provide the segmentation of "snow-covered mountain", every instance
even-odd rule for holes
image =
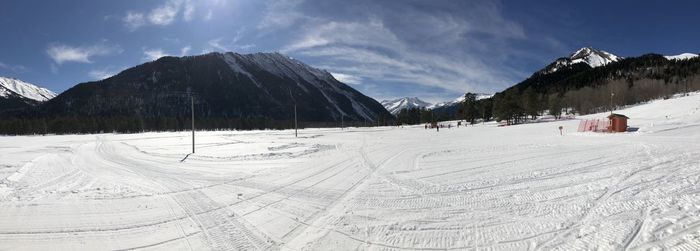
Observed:
[[[450,101],[440,102],[427,107],[429,109],[435,109],[443,107],[452,106],[459,104],[460,104],[465,101],[464,100],[465,98],[466,92],[465,95],[462,95],[459,97]],[[493,94],[479,93],[476,94],[476,99],[479,100],[489,98],[493,96]]]
[[[434,113],[439,114],[445,115],[450,117],[454,117],[459,111],[462,107],[462,102],[463,104],[466,95],[462,95],[453,100],[444,102],[437,103],[429,107]],[[489,98],[493,96],[493,94],[477,93],[475,98],[478,100]]]
[[[431,104],[422,100],[417,97],[406,97],[392,100],[384,100],[380,103],[391,113],[395,115],[399,113],[403,109],[418,108],[422,108],[431,106]]]
[[[565,67],[580,63],[584,63],[593,68],[603,66],[613,62],[616,62],[624,58],[622,58],[608,52],[589,47],[583,47],[570,55],[569,57],[563,57],[558,59],[554,62],[549,65],[538,73],[547,74],[555,72]]]
[[[45,88],[39,87],[35,85],[16,79],[12,78],[0,77],[0,97],[7,98],[18,95],[20,97],[35,101],[40,102],[46,101],[56,96],[57,94]]]
[[[690,53],[681,53],[683,54],[668,56],[664,56],[666,59],[671,60],[686,60],[698,57],[698,54]]]
[[[258,121],[288,121],[293,115],[292,107],[296,104],[299,120],[307,122],[360,121],[375,121],[380,118],[388,118],[392,115],[375,100],[362,94],[351,87],[337,80],[327,71],[312,67],[302,62],[279,53],[262,53],[242,54],[230,52],[224,53],[215,52],[197,56],[175,57],[163,57],[157,60],[130,68],[112,77],[99,81],[79,84],[41,106],[42,112],[56,116],[99,116],[104,117],[125,116],[182,117],[182,96],[190,90],[198,95],[199,105],[195,104],[201,110],[196,112],[207,118],[216,119],[237,119],[241,118]]]

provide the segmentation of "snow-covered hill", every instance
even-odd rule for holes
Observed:
[[[392,100],[384,100],[380,103],[391,113],[395,115],[399,113],[402,109],[419,108],[430,107],[431,104],[422,100],[417,97],[406,97]]]
[[[24,98],[40,102],[46,101],[56,96],[57,94],[45,88],[39,87],[35,85],[16,79],[12,78],[0,77],[0,97],[6,98],[12,96],[15,94],[20,96]]]
[[[697,55],[699,54],[689,53],[681,53],[683,54],[668,56],[664,56],[666,59],[671,60],[684,60],[691,59],[699,56]]]
[[[613,62],[617,62],[623,58],[608,52],[589,47],[583,47],[570,55],[569,57],[560,58],[539,72],[546,74],[556,72],[556,71],[568,66],[580,63],[584,63],[593,68],[603,66]]]

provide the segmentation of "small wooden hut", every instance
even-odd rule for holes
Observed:
[[[612,113],[612,114],[608,116],[609,122],[608,132],[626,132],[627,130],[627,120],[630,118],[626,116],[625,115]]]

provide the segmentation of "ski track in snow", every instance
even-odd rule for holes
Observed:
[[[635,106],[619,112],[631,116],[630,125],[641,129],[636,133],[613,134],[575,133],[579,120],[500,127],[488,124],[433,131],[420,126],[399,128],[301,129],[299,138],[293,138],[293,131],[198,132],[198,151],[180,162],[190,149],[189,133],[162,133],[0,137],[0,249],[229,250],[577,250],[700,249],[700,151],[698,126],[700,121],[700,94]],[[560,137],[557,126],[564,125],[565,135]],[[602,113],[585,117],[604,117]]]

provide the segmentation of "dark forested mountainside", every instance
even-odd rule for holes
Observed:
[[[494,115],[499,119],[517,122],[523,120],[525,116],[537,116],[547,109],[553,114],[558,114],[557,109],[571,108],[573,113],[588,114],[613,109],[620,106],[634,104],[660,98],[668,97],[673,94],[700,90],[700,58],[695,58],[684,60],[669,60],[658,54],[648,54],[639,57],[623,59],[601,67],[591,68],[582,64],[573,65],[569,68],[552,73],[546,74],[539,72],[522,82],[493,96],[494,108]]]
[[[487,99],[482,99],[470,104],[462,103],[458,110],[453,107],[451,110],[437,109],[432,112],[443,119],[466,119],[470,111],[477,110],[476,119],[489,119],[493,118],[511,123],[518,123],[547,113],[558,117],[565,108],[569,113],[587,114],[594,113],[660,98],[665,98],[675,94],[700,90],[700,57],[678,60],[673,60],[657,54],[648,54],[637,57],[620,58],[603,65],[594,67],[584,62],[562,64],[561,58],[519,83]]]
[[[79,84],[35,108],[11,115],[14,119],[7,120],[0,127],[6,133],[11,133],[15,130],[24,130],[17,133],[26,133],[27,128],[40,128],[49,132],[71,132],[173,130],[187,128],[190,111],[190,92],[194,95],[194,109],[201,128],[210,129],[237,128],[243,129],[258,128],[289,128],[296,104],[299,121],[308,125],[334,125],[341,121],[362,124],[371,124],[393,117],[382,105],[373,99],[336,80],[330,73],[309,66],[301,62],[278,53],[239,54],[235,53],[212,53],[199,56],[179,57],[166,57],[131,68],[104,80]],[[23,129],[17,129],[17,123],[31,123]]]

